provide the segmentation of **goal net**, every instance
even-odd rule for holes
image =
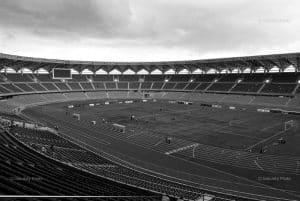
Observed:
[[[297,126],[297,122],[294,120],[288,120],[290,121],[286,121],[284,124],[284,130],[286,131],[296,127]]]

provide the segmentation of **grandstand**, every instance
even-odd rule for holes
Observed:
[[[17,136],[21,138],[25,137],[27,143],[34,143],[38,145],[29,147],[21,143],[6,131],[1,128],[1,159],[4,163],[1,163],[1,194],[4,195],[109,195],[124,196],[125,201],[127,196],[140,197],[145,196],[157,200],[158,195],[150,192],[141,190],[100,177],[95,177],[95,176],[63,164],[35,152],[32,147],[39,150],[39,146],[44,143],[46,138],[51,139],[52,142],[46,142],[52,144],[55,140],[55,145],[65,147],[65,150],[80,150],[78,147],[66,141],[60,140],[54,136],[50,136],[45,133],[42,134],[41,140],[30,141],[31,138],[20,133]]]
[[[299,181],[300,163],[298,146],[296,142],[287,148],[275,141],[280,137],[292,143],[297,138],[300,104],[300,53],[286,54],[171,62],[100,62],[55,60],[0,54],[0,116],[12,122],[22,122],[34,125],[38,123],[49,128],[58,127],[58,131],[53,132],[2,123],[1,130],[1,157],[5,163],[1,165],[2,173],[1,195],[88,195],[117,196],[125,200],[161,200],[162,195],[166,195],[172,199],[202,200],[297,200],[300,195],[300,188],[294,185]],[[253,178],[254,173],[262,175],[294,178],[292,183],[276,184]],[[72,79],[54,79],[52,73],[53,68],[73,69]],[[187,135],[189,129],[200,131],[195,122],[202,126],[202,133],[207,132],[207,137],[199,138]],[[73,110],[81,114],[80,122],[69,115],[66,106],[70,104],[78,105]],[[111,128],[113,123],[126,125],[126,132],[118,132]],[[150,73],[143,75],[138,74],[128,75],[122,74],[129,69],[135,72],[145,69]],[[128,121],[132,112],[138,114],[136,121]],[[120,70],[121,74],[113,75],[108,72],[114,69]],[[169,144],[165,143],[165,138],[172,134],[172,139]],[[32,178],[32,182],[9,178]],[[99,69],[106,70],[108,74],[97,74]],[[285,122],[295,122],[286,130]],[[163,73],[158,75],[150,74],[158,69]],[[187,127],[183,129],[175,126],[184,123]],[[272,72],[275,63],[280,72]],[[171,69],[175,70],[175,74],[164,74]],[[179,74],[184,68],[190,74]],[[86,69],[93,72],[88,74],[81,73]],[[268,151],[263,154],[258,152],[263,149]],[[194,73],[197,69],[201,70],[201,74]],[[216,73],[208,75],[211,69]],[[92,103],[94,107],[89,107],[87,103]],[[219,135],[209,135],[212,131]],[[290,68],[294,72],[285,72]],[[214,125],[220,126],[214,131]],[[90,124],[95,120],[95,126]],[[240,140],[237,136],[244,136]]]

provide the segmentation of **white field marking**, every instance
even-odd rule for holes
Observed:
[[[243,137],[251,139],[260,140],[264,139],[263,138],[253,137],[246,135],[238,134],[230,131],[224,132],[219,131],[222,130],[226,128],[228,128],[232,126],[232,122],[237,121],[238,123],[239,124],[240,124],[249,120],[249,119],[253,119],[252,118],[248,118],[244,120],[233,120],[229,121],[228,125],[229,124],[230,125],[223,126],[213,130],[219,132],[224,133],[230,135],[240,136]]]
[[[244,137],[250,139],[261,140],[265,138],[252,137],[247,135],[245,135],[235,133],[228,131],[230,132],[226,131],[228,132],[220,131],[218,131],[218,132],[230,135],[239,136]]]
[[[154,146],[156,146],[162,143],[165,139],[162,139],[158,141]]]
[[[246,148],[245,151],[246,151],[264,142],[283,133],[287,131],[285,130],[281,131],[280,131],[271,136],[260,141]]]
[[[192,152],[192,157],[195,158],[195,150],[198,146],[199,144],[195,146],[194,145]]]
[[[253,119],[256,119],[252,117],[249,118],[242,119],[238,119],[229,121],[229,125],[231,126],[235,126],[233,125],[232,125],[235,121],[237,125],[238,123],[238,125]]]
[[[217,171],[217,172],[221,172],[225,174],[228,174],[235,177],[242,179],[258,184],[260,186],[255,186],[259,188],[275,189],[276,188],[274,188],[267,185],[262,184],[257,182],[255,182],[252,180],[251,180],[231,174],[230,173],[219,170],[203,165],[194,162],[188,161],[196,165]],[[85,145],[88,150],[94,152],[92,153],[96,153],[90,148],[94,149],[96,149],[95,148],[85,143],[80,141],[81,143]],[[122,165],[130,164],[136,167],[146,170],[142,167],[137,166],[133,164],[127,162],[121,159],[118,160],[120,160],[124,163],[126,163]],[[217,180],[215,179],[206,177],[195,175],[194,176],[198,177],[207,178],[211,180]],[[175,178],[174,177],[159,173],[155,172],[156,174],[160,174],[171,178]],[[74,140],[71,136],[69,137],[73,139],[72,142],[78,145],[75,139],[75,143]],[[280,189],[276,189],[282,192],[289,193],[285,191]],[[186,181],[188,180],[184,180],[176,178],[177,180]],[[111,154],[106,153],[107,155],[111,156],[113,155],[109,155]],[[184,173],[187,174],[192,175],[194,174]],[[188,181],[188,182],[193,183],[195,182]],[[233,189],[233,192],[240,192],[238,191],[234,191]],[[186,161],[188,160],[182,159],[180,159]],[[153,172],[154,171],[148,170],[149,171]],[[211,186],[205,185],[209,187]],[[255,185],[251,185],[249,186],[253,186]],[[139,146],[138,144],[135,145]],[[119,164],[121,163],[116,162]],[[59,136],[63,137],[60,135],[59,135]],[[172,157],[171,154],[170,157]],[[70,140],[69,138],[67,139]],[[154,151],[156,150],[151,150]],[[256,195],[258,194],[253,194]],[[269,197],[271,196],[266,196]],[[220,181],[219,179],[218,181]],[[235,183],[234,181],[233,183]],[[261,187],[262,186],[264,187]]]
[[[277,167],[276,162],[273,162],[275,161],[271,158],[268,159],[271,161],[274,168],[274,172],[276,172],[278,168]]]
[[[176,111],[172,110],[168,112],[161,113],[161,114],[159,113],[144,115],[136,118],[141,119],[149,117],[158,116],[163,116],[169,114],[173,114],[182,113],[189,112],[197,110],[199,110],[199,108],[196,108],[187,110]]]
[[[144,134],[144,132],[142,131],[140,132],[133,132],[133,134],[131,135],[129,135],[125,138],[129,138],[137,136]]]
[[[289,100],[283,105],[286,106],[291,102],[292,98],[287,99]]]
[[[254,97],[250,99],[250,101],[246,104],[250,104],[254,101],[255,97],[255,95]]]
[[[264,131],[274,127],[278,125],[284,124],[282,123],[276,123],[278,124],[274,124],[270,126],[264,128],[259,131]]]
[[[150,138],[160,139],[164,136],[158,134],[154,132],[148,131],[150,130],[148,130],[142,131],[142,134],[146,134],[143,136]]]
[[[230,125],[228,126],[234,126],[232,125],[235,121],[236,124],[240,124],[244,122],[245,121],[247,120],[230,120],[228,124]]]
[[[258,166],[257,167],[263,171],[265,170],[259,165],[260,164],[256,161],[258,160],[258,156],[255,161],[254,159],[254,163]]]
[[[69,98],[64,94],[66,93],[62,93],[62,95],[67,99],[65,100],[69,100]]]
[[[216,131],[226,128],[233,126],[232,124],[235,122],[237,123],[235,124],[241,124],[248,121],[248,120],[253,119],[251,118],[253,117],[241,120],[231,120],[227,123],[230,124],[216,129]]]
[[[169,155],[175,153],[186,150],[190,148],[195,148],[193,147],[200,145],[198,143],[194,143],[194,144],[189,145],[179,148],[171,150],[172,151],[165,152],[165,154]]]

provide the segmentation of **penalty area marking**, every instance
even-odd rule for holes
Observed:
[[[274,124],[272,125],[261,129],[260,131],[265,131],[269,129],[271,129],[284,123],[276,123],[278,124]]]
[[[280,135],[281,134],[286,132],[286,130],[285,130],[278,132],[273,135],[258,142],[246,148],[245,151],[247,151],[260,144],[262,144],[262,143],[267,141],[275,137]]]
[[[153,146],[158,146],[160,144],[164,141],[166,140],[164,139],[160,140]]]
[[[159,113],[149,114],[137,117],[139,119],[143,119],[149,117],[156,117],[168,115],[173,114],[178,114],[188,112],[190,112],[195,111],[200,109],[198,108],[193,108],[195,109],[183,110],[177,111],[173,110],[165,111],[167,112]]]
[[[194,143],[194,144],[189,145],[179,148],[171,150],[172,151],[165,152],[166,155],[168,155],[182,151],[192,148],[193,148],[194,151],[194,148],[198,146],[199,144],[198,143]]]
[[[126,138],[136,137],[137,136],[142,135],[145,133],[143,131],[137,132],[135,130],[135,133],[134,131],[132,135],[128,135]]]
[[[254,159],[254,162],[258,168],[262,170],[263,172],[264,170],[259,164],[257,161],[258,160],[258,156],[255,161]]]

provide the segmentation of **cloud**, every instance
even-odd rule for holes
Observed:
[[[102,60],[124,58],[140,60],[155,60],[162,59],[161,54],[167,59],[175,60],[182,59],[227,56],[236,56],[252,54],[274,53],[299,50],[300,16],[298,10],[300,4],[299,0],[258,0],[254,1],[244,0],[212,0],[208,1],[190,0],[150,0],[83,0],[0,0],[0,40],[2,51],[15,52],[31,52],[35,54],[33,49],[29,51],[27,47],[41,49],[52,54],[43,56],[48,57],[62,56],[54,53],[49,48],[56,50],[75,51],[70,48],[86,49],[91,49],[100,53],[108,50],[114,53],[114,57],[106,57],[99,55],[95,60],[104,59]],[[23,38],[33,41],[37,44],[28,44],[24,41],[19,43]],[[39,43],[44,45],[49,47],[39,47]]]
[[[112,37],[116,27],[121,30],[123,25],[127,24],[128,19],[130,15],[128,8],[126,4],[126,0],[96,1],[88,0],[83,1],[81,0],[53,0],[49,1],[31,0],[2,0],[0,8],[0,24],[5,27],[12,28],[16,28],[37,34],[49,36],[53,35],[56,36],[67,34],[76,34],[84,36],[93,36],[103,37],[110,36]]]

